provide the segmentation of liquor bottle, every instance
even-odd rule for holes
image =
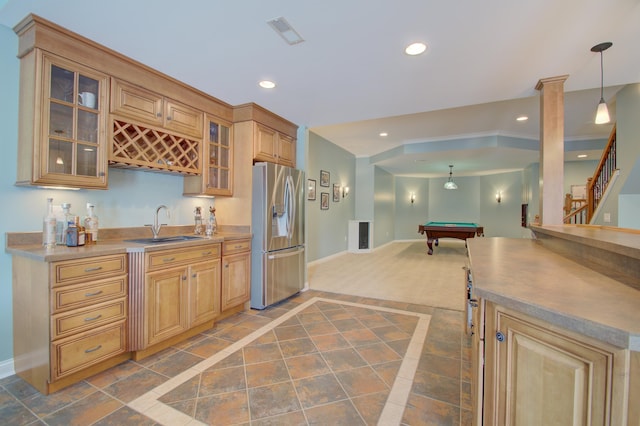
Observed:
[[[62,212],[56,217],[57,224],[56,225],[56,239],[57,245],[66,245],[66,240],[67,230],[69,225],[69,221],[73,221],[74,215],[70,212],[71,204],[69,203],[61,203]]]
[[[80,219],[77,215],[75,220],[77,229],[78,229],[78,246],[84,246],[86,243],[86,236],[85,227],[80,223]]]
[[[94,205],[90,203],[87,203],[87,216],[83,219],[85,230],[85,241],[87,245],[92,244],[96,244],[98,239],[98,234],[99,220],[97,216],[94,211]]]
[[[43,219],[43,246],[47,249],[53,249],[56,245],[56,218],[53,211],[53,198],[47,198],[47,211]]]

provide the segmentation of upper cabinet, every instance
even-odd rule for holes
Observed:
[[[111,112],[123,118],[128,118],[134,121],[139,121],[200,139],[203,133],[203,112],[184,104],[148,90],[113,79],[111,101]]]
[[[38,49],[33,49],[21,58],[19,136],[17,185],[54,186],[103,189],[107,186],[106,150],[107,146],[107,95],[109,88],[108,76],[92,69]]]
[[[231,123],[212,116],[207,115],[205,122],[205,134],[201,157],[203,161],[201,176],[189,176],[184,178],[184,190],[183,195],[198,196],[232,195],[233,183],[233,146],[232,127]]]
[[[236,129],[236,138],[239,143],[249,143],[253,145],[253,161],[258,162],[262,161],[275,163],[295,168],[297,126],[281,117],[274,114],[256,104],[251,103],[234,107],[234,125]]]

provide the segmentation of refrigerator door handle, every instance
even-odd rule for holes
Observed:
[[[267,259],[271,260],[279,258],[283,258],[297,255],[301,252],[304,251],[304,247],[300,247],[296,250],[292,251],[286,251],[285,253],[281,253],[269,254]]]
[[[287,207],[287,235],[288,239],[292,239],[293,229],[293,222],[295,217],[295,212],[296,208],[295,201],[296,201],[293,195],[293,179],[290,174],[286,177],[285,190],[285,195]]]

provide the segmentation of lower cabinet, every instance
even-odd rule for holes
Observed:
[[[474,409],[479,410],[482,406],[485,412],[480,417],[477,410],[473,419],[477,424],[483,419],[485,425],[508,425],[587,424],[594,425],[627,424],[629,362],[630,352],[567,330],[489,302],[481,301],[480,308],[485,307],[485,332],[474,336],[473,357],[473,380],[475,384]],[[484,376],[481,361],[484,344]]]
[[[212,325],[213,320],[220,312],[220,283],[221,279],[220,264],[220,243],[176,250],[175,249],[151,252],[146,255],[146,269],[144,289],[144,340],[142,350],[188,331],[199,325],[205,324]]]
[[[13,284],[14,368],[17,374],[43,394],[56,391],[117,364],[129,358],[127,346],[128,301],[127,286],[128,280],[126,255],[118,254],[59,261],[49,263],[16,255],[13,256]]]
[[[251,258],[251,240],[249,239],[227,241],[223,243],[223,254],[222,261],[223,265],[222,278],[222,305],[221,309],[223,312],[242,304],[250,300]]]

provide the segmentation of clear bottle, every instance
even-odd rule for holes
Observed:
[[[76,215],[75,222],[76,226],[78,230],[77,245],[80,246],[84,246],[86,243],[86,235],[85,228],[80,222],[80,218]]]
[[[96,244],[98,239],[98,235],[99,221],[98,217],[94,211],[94,205],[90,203],[87,203],[87,214],[83,220],[85,229],[85,239],[87,245],[92,244]]]
[[[217,222],[215,214],[215,210],[217,210],[213,207],[209,207],[210,214],[208,226],[210,227],[211,234],[215,234],[217,231]]]
[[[202,234],[202,209],[199,205],[195,208],[194,215],[195,226],[194,229],[194,234],[198,235]]]
[[[62,203],[61,205],[62,211],[60,215],[56,217],[57,223],[57,245],[66,245],[66,238],[68,226],[70,221],[73,222],[75,216],[70,212],[71,204],[69,203]]]
[[[56,218],[53,209],[53,198],[47,198],[47,211],[43,219],[43,247],[50,249],[54,248],[56,245]]]

